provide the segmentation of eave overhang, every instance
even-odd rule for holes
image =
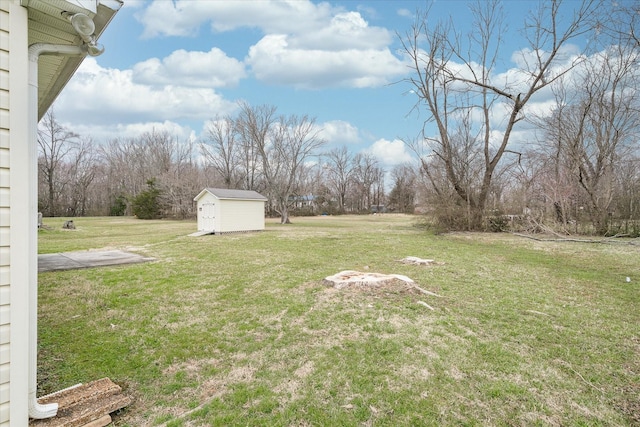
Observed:
[[[21,6],[28,8],[28,44],[40,43],[82,45],[82,39],[76,33],[68,20],[62,13],[84,13],[94,20],[95,28],[95,35],[98,39],[123,4],[123,0],[21,0]],[[41,119],[73,75],[83,60],[85,56],[47,55],[42,55],[39,60],[38,73],[38,120]]]

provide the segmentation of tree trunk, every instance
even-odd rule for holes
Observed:
[[[286,200],[282,201],[282,199],[279,203],[279,211],[281,219],[280,220],[280,224],[290,224],[291,222],[289,216],[289,212],[287,202]]]

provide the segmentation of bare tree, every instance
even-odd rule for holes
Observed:
[[[65,161],[66,156],[77,147],[78,135],[59,124],[56,120],[54,112],[51,108],[45,115],[39,126],[37,139],[40,150],[40,154],[38,163],[40,179],[45,183],[44,188],[47,194],[40,198],[44,205],[45,214],[49,216],[54,216],[60,213],[59,201],[68,183],[65,176],[61,174]]]
[[[137,178],[139,165],[135,162],[136,157],[135,142],[133,138],[123,139],[119,139],[115,138],[104,143],[99,147],[99,156],[103,165],[105,177],[103,193],[108,200],[109,212],[114,205],[119,204],[142,191],[144,187],[144,182],[140,182]],[[126,209],[130,215],[130,209]]]
[[[142,192],[149,190],[148,181],[153,180],[155,189],[161,192],[158,200],[163,210],[162,215],[171,217],[186,218],[194,213],[192,198],[205,186],[201,171],[195,160],[194,142],[190,141],[181,142],[167,131],[154,131],[143,134],[136,138],[114,139],[102,145],[100,153],[104,169],[107,177],[105,193],[108,197],[110,206],[121,203],[124,198],[132,200]]]
[[[607,49],[589,58],[572,77],[571,84],[575,84],[576,90],[566,91],[565,84],[556,90],[558,105],[553,114],[545,123],[546,134],[555,154],[556,176],[568,175],[585,196],[585,207],[596,233],[603,234],[608,232],[616,181],[615,171],[622,158],[629,157],[632,146],[640,135],[640,97],[635,89],[638,85],[638,71],[640,63],[640,51],[635,43],[628,43],[629,38],[613,44]]]
[[[158,183],[161,190],[161,204],[166,210],[165,214],[171,217],[183,219],[187,218],[195,214],[193,201],[193,197],[201,191],[204,185],[201,173],[194,159],[194,143],[191,141],[180,142],[176,140],[172,146],[171,161],[169,170],[164,173],[157,176]]]
[[[234,119],[229,116],[222,118],[217,118],[208,124],[205,130],[204,139],[200,146],[203,155],[207,161],[221,178],[224,184],[225,188],[237,188],[244,179],[239,172],[241,156],[241,147],[236,134],[237,127]],[[247,167],[244,171],[248,174]]]
[[[241,103],[239,116],[236,119],[236,125],[239,136],[241,140],[241,166],[244,177],[244,189],[260,191],[259,183],[262,176],[264,164],[264,157],[260,151],[260,147],[266,147],[269,143],[270,133],[276,121],[276,107],[265,105],[253,107],[246,103]]]
[[[416,190],[416,176],[414,168],[407,164],[395,166],[391,172],[391,174],[393,181],[393,187],[389,195],[389,208],[394,211],[404,213],[413,213],[415,208]]]
[[[401,40],[405,51],[411,60],[413,76],[406,79],[419,99],[416,108],[423,104],[428,114],[428,123],[434,123],[437,129],[437,136],[423,135],[431,151],[444,167],[447,179],[460,200],[468,206],[468,228],[477,229],[482,228],[482,221],[495,173],[505,154],[509,152],[509,144],[514,126],[524,118],[523,110],[535,94],[559,78],[576,65],[576,61],[568,61],[562,49],[574,39],[592,29],[591,23],[597,8],[597,0],[586,0],[574,11],[572,20],[563,24],[560,1],[541,2],[539,13],[530,15],[524,26],[524,35],[529,45],[518,58],[519,70],[519,81],[501,80],[496,79],[496,68],[502,48],[502,35],[505,31],[505,21],[500,1],[478,1],[472,8],[475,21],[466,39],[461,38],[455,29],[453,21],[434,25],[428,18],[428,11],[419,16],[412,28]],[[470,174],[464,171],[465,164],[477,156],[482,167],[480,179],[469,185]],[[499,108],[506,119],[496,127],[493,118]],[[460,158],[460,143],[465,148],[462,153],[466,157]],[[496,139],[494,131],[499,129],[501,136]]]
[[[325,141],[318,136],[319,132],[315,125],[315,120],[305,116],[293,116],[275,118],[275,107],[265,105],[257,107],[252,107],[247,104],[241,104],[241,110],[237,125],[245,147],[252,146],[261,162],[261,172],[264,178],[272,202],[276,210],[280,215],[282,224],[290,223],[289,214],[289,199],[295,190],[303,164],[321,148]]]
[[[619,224],[615,231],[634,236],[640,236],[640,149],[636,149],[635,153],[631,153],[622,161],[618,162],[616,169],[616,190],[614,199],[615,203],[615,209],[618,214]]]
[[[353,164],[353,158],[345,146],[339,148],[335,148],[328,152],[326,156],[327,160],[327,180],[329,185],[335,194],[338,204],[338,211],[343,214],[345,210],[347,192],[354,173]]]
[[[383,181],[384,173],[377,160],[374,156],[366,153],[359,153],[353,159],[353,180],[355,208],[360,211],[371,211],[372,205],[382,205],[381,201],[384,194],[378,190],[383,189],[384,179]]]
[[[177,139],[166,130],[158,131],[154,129],[152,131],[143,133],[137,140],[137,146],[140,156],[138,159],[147,178],[162,175],[170,172],[173,164],[177,159],[176,157],[182,157],[184,154]]]
[[[96,176],[98,165],[96,152],[92,141],[87,138],[81,138],[76,150],[75,149],[69,163],[69,193],[67,205],[67,214],[71,216],[82,216],[87,215],[89,191],[92,184]]]
[[[297,116],[293,115],[288,117],[281,117],[279,122],[273,128],[270,143],[264,146],[257,146],[263,161],[263,172],[271,194],[276,204],[276,208],[280,215],[282,224],[290,223],[288,208],[290,202],[289,198],[294,193],[305,162],[312,156],[324,145],[325,141],[318,136],[319,131],[315,126],[315,120],[305,116]]]
[[[630,43],[640,48],[640,4],[634,0],[621,0],[612,3],[606,8],[600,9],[601,15],[597,20],[597,27],[599,33],[608,35],[615,39],[622,39],[624,44]]]

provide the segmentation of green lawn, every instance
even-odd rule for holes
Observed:
[[[39,274],[40,375],[41,394],[108,376],[136,400],[116,417],[116,426],[166,425],[171,426],[249,425],[254,426],[542,425],[638,425],[640,421],[640,245],[540,242],[506,234],[465,234],[433,235],[416,225],[420,218],[397,215],[296,218],[286,227],[269,221],[265,232],[189,238],[196,222],[144,221],[127,218],[76,218],[77,231],[61,230],[63,219],[44,219],[50,229],[39,232],[39,253],[108,248],[129,250],[158,259],[153,263]],[[430,297],[403,287],[337,290],[323,286],[322,278],[346,269],[407,275],[422,287],[443,297]],[[397,261],[407,256],[435,259],[445,264],[427,267],[403,265]],[[417,302],[428,302],[433,311]]]

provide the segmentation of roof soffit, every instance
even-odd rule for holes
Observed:
[[[62,12],[83,13],[91,17],[95,25],[95,34],[98,38],[122,5],[122,0],[21,0],[21,5],[28,9],[29,45],[40,43],[79,45],[83,42],[76,33],[68,20],[62,16]],[[42,55],[39,60],[38,69],[38,119],[41,119],[77,69],[84,58],[80,56]]]

